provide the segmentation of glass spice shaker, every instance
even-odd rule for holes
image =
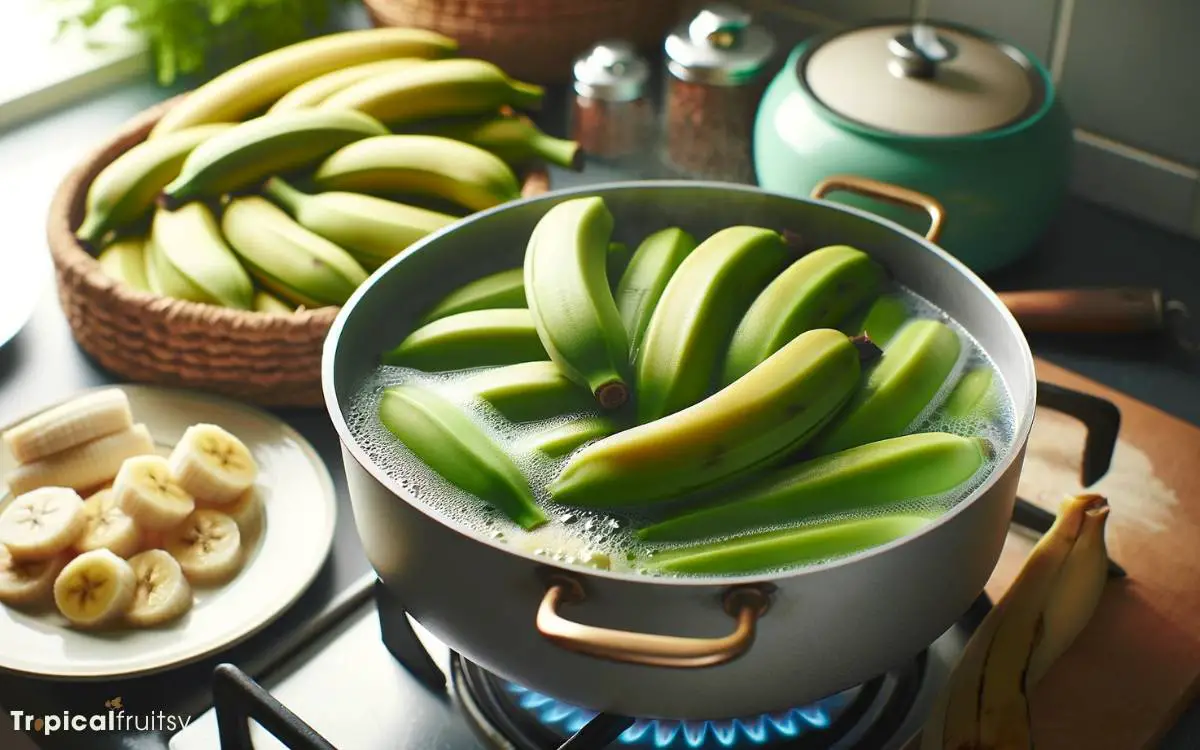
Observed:
[[[677,28],[664,42],[668,73],[665,100],[665,158],[669,166],[691,176],[736,182],[753,183],[755,179],[752,161],[751,144],[756,110],[766,84],[765,67],[775,48],[774,39],[763,27],[752,25],[749,13],[731,5],[713,4],[704,8],[690,21]]]
[[[641,148],[652,131],[653,107],[645,94],[650,72],[649,64],[639,56],[631,44],[617,39],[599,42],[574,62],[574,92],[571,115],[572,135],[587,155],[616,160],[633,155]]]

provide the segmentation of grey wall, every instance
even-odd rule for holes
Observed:
[[[915,13],[974,26],[1014,43],[1040,59],[1051,71],[1076,128],[1073,190],[1081,196],[1168,229],[1200,238],[1200,0],[734,0],[764,20],[779,37],[786,50],[809,34],[877,18],[909,18]]]

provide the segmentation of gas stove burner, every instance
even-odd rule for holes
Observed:
[[[803,707],[751,717],[705,721],[678,721],[616,717],[577,707],[496,676],[456,655],[452,656],[452,676],[456,694],[479,735],[495,750],[553,750],[557,748],[655,750],[841,750],[881,747],[891,740],[912,709],[923,678],[926,657],[924,653],[903,668]]]

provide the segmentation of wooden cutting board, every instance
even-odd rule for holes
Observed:
[[[1108,497],[1111,508],[1107,537],[1110,555],[1128,571],[1128,579],[1110,582],[1092,622],[1037,687],[1032,703],[1035,743],[1039,750],[1134,750],[1154,748],[1200,692],[1200,429],[1125,395],[1039,359],[1036,366],[1039,379],[1109,399],[1120,408],[1122,419],[1118,445],[1110,471],[1090,489]],[[1038,410],[1019,489],[1023,497],[1055,511],[1065,494],[1078,492],[1084,428],[1078,421],[1047,409]],[[987,589],[993,600],[1002,594],[1032,548],[1032,538],[1013,532]]]

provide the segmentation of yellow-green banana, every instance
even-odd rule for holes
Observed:
[[[883,268],[865,253],[849,246],[829,246],[811,252],[793,263],[773,280],[754,301],[732,336],[721,377],[721,385],[732,383],[801,332],[815,328],[835,327],[849,313],[877,294],[884,277]]]
[[[568,169],[579,171],[583,168],[584,154],[579,143],[548,135],[526,118],[490,115],[484,117],[452,118],[416,123],[402,128],[403,132],[441,136],[465,142],[487,150],[514,166],[540,160]]]
[[[75,235],[83,242],[95,245],[111,230],[126,227],[149,215],[162,189],[177,177],[186,158],[197,146],[216,135],[232,128],[234,124],[209,124],[181,130],[159,139],[139,143],[116,158],[96,176],[89,187],[85,202],[85,216]]]
[[[607,260],[614,219],[601,197],[570,199],[554,206],[540,219],[533,231],[525,253],[524,284],[531,314],[545,350],[566,376],[589,389],[603,409],[616,409],[625,404],[630,397],[628,342],[607,276]]]
[[[362,113],[346,110],[298,110],[263,116],[240,124],[207,140],[188,154],[177,177],[163,189],[163,196],[168,208],[193,199],[215,197],[257,185],[272,175],[289,172],[309,166],[349,143],[388,132],[383,125]]]
[[[654,233],[645,238],[636,250],[619,279],[615,293],[616,303],[629,339],[631,356],[635,359],[651,317],[672,276],[697,245],[695,238],[680,228],[667,228]]]
[[[529,449],[537,451],[550,458],[559,458],[568,454],[589,442],[612,435],[621,429],[620,424],[609,416],[586,416],[546,430],[535,435],[527,441]]]
[[[184,99],[167,111],[151,132],[152,139],[197,124],[217,122],[237,122],[265,108],[296,87],[321,75],[363,63],[394,58],[422,58],[431,59],[447,57],[458,51],[454,40],[430,31],[413,28],[379,28],[344,32],[321,36],[272,51],[249,60],[219,75],[195,89]]]
[[[839,326],[841,330],[849,335],[867,335],[873,342],[882,347],[888,343],[911,316],[909,307],[902,298],[893,294],[885,294],[879,297],[857,315],[853,315],[849,321]]]
[[[547,523],[547,516],[536,504],[528,481],[520,470],[498,445],[460,408],[431,389],[409,385],[391,387],[384,392],[379,408],[381,423],[427,466],[450,483],[498,509],[527,531]]]
[[[544,93],[540,86],[513,80],[502,70],[494,64],[479,59],[443,59],[368,78],[331,95],[320,107],[360,110],[394,127],[404,123],[435,118],[492,113],[505,106],[521,109],[535,109],[540,107]]]
[[[586,411],[594,407],[595,403],[586,390],[566,376],[558,366],[551,361],[532,361],[490,369],[468,378],[461,386],[474,396],[486,402],[507,419],[516,423],[542,420],[557,416]]]
[[[997,404],[997,393],[994,387],[994,373],[990,368],[981,366],[968,371],[959,379],[941,407],[941,413],[952,419],[963,419],[971,417],[988,418],[992,416]]]
[[[520,197],[520,186],[511,168],[495,155],[471,145],[438,136],[390,135],[365,139],[341,148],[318,166],[313,177],[314,184],[322,191],[344,191],[388,195],[406,195],[444,200],[474,211],[483,210]]]
[[[159,296],[206,304],[219,304],[212,297],[181,273],[171,262],[162,249],[151,237],[147,242],[145,247],[147,281],[151,291]]]
[[[423,58],[400,58],[373,61],[333,71],[304,82],[278,99],[266,112],[273,113],[315,107],[320,104],[333,94],[353,84],[379,74],[397,71],[425,61]]]
[[[260,196],[248,195],[232,199],[224,210],[220,227],[226,239],[255,279],[289,301],[309,307],[344,304],[358,286],[367,279],[367,273],[345,250],[294,222],[284,211]]]
[[[285,302],[278,297],[262,290],[257,290],[254,297],[253,309],[258,312],[271,313],[278,313],[289,314],[294,311],[293,305]]]
[[[395,255],[416,241],[457,220],[452,216],[367,195],[336,191],[314,194],[303,193],[278,177],[273,177],[264,184],[263,193],[285,209],[299,224],[345,249],[368,271],[374,271]]]
[[[797,565],[817,563],[842,557],[879,546],[910,535],[927,526],[933,519],[923,515],[907,514],[874,517],[798,528],[770,531],[734,539],[689,546],[661,553],[653,558],[648,566],[650,570],[684,574],[737,575],[784,569]]]
[[[487,275],[465,284],[444,297],[428,311],[422,320],[426,323],[463,312],[486,309],[528,308],[524,286],[524,268],[514,268]]]
[[[160,208],[155,212],[151,229],[150,240],[174,269],[199,290],[203,299],[192,300],[239,309],[251,309],[254,289],[251,280],[224,238],[216,219],[205,203],[191,202],[173,211]]]
[[[652,313],[636,358],[637,415],[640,422],[647,423],[678,411],[703,399],[711,390],[732,333],[752,301],[769,281],[787,263],[788,251],[782,236],[777,232],[759,227],[739,226],[721,230],[706,239],[685,258],[668,283]]]
[[[862,359],[877,355],[879,351],[831,329],[814,329],[797,337],[741,379],[704,400],[669,417],[634,427],[588,446],[574,456],[547,488],[553,501],[560,504],[593,507],[632,506],[671,499],[769,465],[802,447],[851,397],[859,385]]]
[[[105,274],[133,289],[140,291],[151,291],[147,276],[146,265],[145,237],[123,237],[112,242],[99,254],[98,263]]]
[[[412,332],[397,346],[383,355],[383,364],[408,367],[431,372],[449,371],[480,367],[508,365],[547,359],[547,355],[536,330],[533,318],[528,309],[490,309],[463,312],[433,321]]]
[[[644,541],[673,542],[725,536],[762,528],[798,524],[827,514],[866,511],[947,493],[971,480],[992,454],[992,447],[985,439],[964,437],[947,433],[918,433],[875,442],[766,473],[745,486],[727,491],[714,503],[640,529],[636,535]]]
[[[809,446],[815,455],[832,453],[903,434],[929,406],[957,365],[962,349],[962,341],[954,330],[940,320],[920,319],[905,325],[883,350],[883,354],[847,407]]]

